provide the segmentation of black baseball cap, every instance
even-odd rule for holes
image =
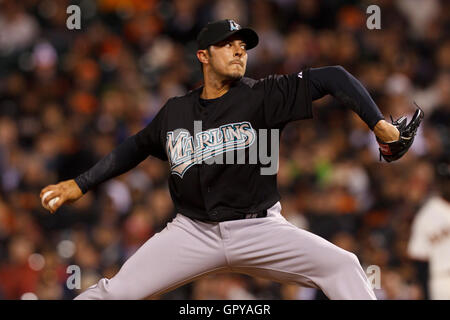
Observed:
[[[257,45],[259,40],[258,36],[255,31],[249,28],[243,28],[233,20],[229,19],[224,19],[226,20],[222,20],[208,23],[200,32],[197,38],[198,48],[200,50],[208,48],[208,47],[228,38],[229,37],[235,34],[241,35],[246,44],[246,49],[248,50],[253,48]]]

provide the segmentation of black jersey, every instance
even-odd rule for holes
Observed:
[[[241,215],[251,214],[267,209],[281,199],[277,189],[276,174],[261,174],[261,169],[265,165],[259,160],[251,162],[249,149],[258,144],[261,129],[272,129],[281,131],[288,122],[312,117],[309,77],[309,69],[299,73],[284,75],[274,75],[258,80],[243,78],[233,84],[226,94],[207,103],[200,103],[201,87],[191,91],[183,96],[169,99],[156,116],[146,127],[135,135],[137,146],[153,156],[170,162],[169,190],[177,211],[191,218],[208,221],[222,221],[237,218]],[[207,160],[222,155],[223,159],[228,159],[225,154],[236,153],[241,149],[241,159],[234,162],[212,163]],[[267,144],[271,141],[268,137]]]
[[[272,76],[259,80],[244,78],[234,84],[226,94],[219,98],[210,100],[200,100],[201,87],[184,96],[171,99],[167,102],[149,125],[135,135],[129,137],[109,154],[96,163],[93,167],[76,177],[75,181],[84,193],[100,183],[130,170],[150,155],[170,162],[171,172],[169,183],[172,198],[178,211],[192,218],[209,221],[223,221],[245,217],[264,216],[264,211],[280,199],[276,183],[277,166],[273,167],[273,162],[266,167],[267,156],[261,157],[261,150],[266,148],[272,161],[278,150],[271,151],[273,141],[279,142],[281,131],[288,122],[312,117],[311,102],[329,93],[357,113],[371,130],[384,116],[361,83],[343,68],[338,65],[320,68],[307,69],[297,74]],[[271,134],[263,136],[269,130]]]

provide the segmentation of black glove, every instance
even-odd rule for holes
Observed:
[[[391,117],[392,126],[393,124],[399,131],[400,135],[399,140],[392,142],[387,143],[382,141],[380,141],[377,137],[377,141],[380,147],[379,149],[380,153],[380,161],[382,156],[387,162],[389,162],[397,160],[403,156],[408,150],[411,146],[413,142],[419,126],[424,116],[423,110],[415,104],[418,108],[415,113],[408,125],[406,116],[403,116],[394,121]]]

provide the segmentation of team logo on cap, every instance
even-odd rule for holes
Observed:
[[[238,30],[242,29],[240,28],[242,27],[233,20],[228,20],[228,21],[230,25],[230,31]]]

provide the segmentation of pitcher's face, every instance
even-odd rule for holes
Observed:
[[[246,43],[238,36],[234,36],[209,47],[209,51],[205,50],[208,56],[208,64],[211,68],[205,68],[206,72],[213,72],[222,77],[228,79],[239,79],[243,77],[246,70],[247,60]]]

